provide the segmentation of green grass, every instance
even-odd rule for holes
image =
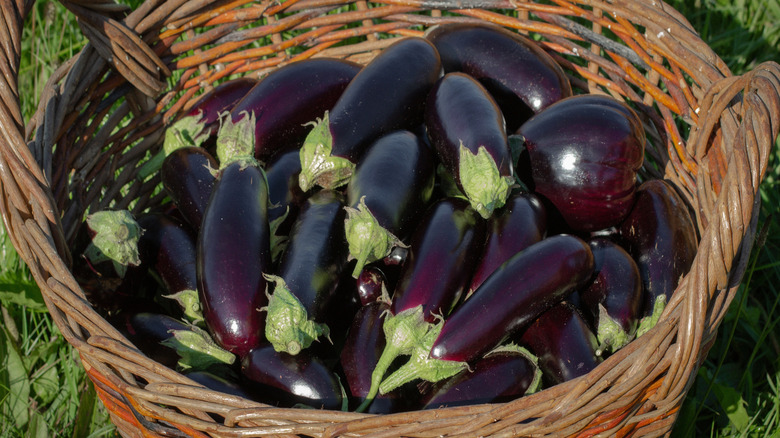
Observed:
[[[763,237],[754,248],[744,281],[718,333],[717,338],[685,402],[673,433],[674,437],[701,436],[726,437],[780,437],[780,248],[780,186],[780,147],[775,147],[766,181],[761,188],[762,205],[759,224]],[[23,264],[18,258],[0,224],[0,436],[112,437],[116,433],[94,392],[74,351],[64,340],[45,310],[40,292]],[[737,75],[751,69],[758,63],[767,60],[780,61],[780,4],[775,0],[699,0],[694,1],[672,1],[672,5],[686,16],[709,44]],[[41,0],[36,3],[25,27],[20,73],[20,90],[23,113],[27,121],[34,111],[46,80],[59,65],[79,51],[86,43],[69,13],[57,3]]]

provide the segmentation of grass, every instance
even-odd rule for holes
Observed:
[[[780,210],[780,147],[775,147],[766,181],[761,186],[762,205],[759,222],[761,238],[754,247],[744,281],[718,333],[717,338],[684,403],[672,436],[753,437],[776,437],[780,435],[780,296],[780,227],[777,220]],[[14,251],[0,223],[0,403],[0,437],[99,437],[114,436],[116,432],[94,392],[74,351],[64,340],[45,310],[40,292],[26,268]],[[698,0],[670,2],[684,14],[707,42],[737,75],[767,60],[780,61],[780,4],[773,0]],[[57,3],[38,0],[26,22],[20,72],[20,91],[23,113],[27,121],[34,111],[45,83],[56,67],[79,51],[86,44],[70,14]]]

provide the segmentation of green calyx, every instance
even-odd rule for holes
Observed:
[[[101,211],[88,215],[86,219],[87,225],[94,235],[84,254],[90,262],[94,264],[106,261],[111,261],[118,275],[124,277],[128,265],[136,266],[141,263],[138,247],[138,242],[143,230],[128,210],[116,210],[114,211]]]
[[[528,387],[523,395],[529,395],[539,391],[542,387],[542,372],[538,364],[538,357],[525,348],[514,343],[508,343],[497,347],[484,355],[487,357],[493,354],[505,352],[522,355],[530,361],[534,367],[534,376]]]
[[[200,147],[208,138],[208,133],[204,130],[205,126],[202,120],[202,111],[193,116],[185,116],[166,129],[164,137],[162,150],[156,154],[139,169],[138,174],[138,179],[145,181],[150,176],[158,172],[162,166],[164,159],[176,150],[185,147]]]
[[[268,313],[266,320],[265,336],[277,352],[285,352],[292,355],[296,355],[302,350],[308,347],[321,336],[329,336],[329,330],[327,325],[309,320],[306,310],[297,298],[290,291],[284,280],[277,276],[264,274],[265,278],[275,284],[273,293],[269,298],[268,306],[264,308]]]
[[[613,352],[621,348],[630,342],[633,338],[632,334],[623,329],[622,325],[609,315],[605,307],[599,303],[599,312],[597,332],[597,336],[599,347],[596,353],[600,355],[606,352]]]
[[[313,127],[304,142],[300,150],[301,172],[299,176],[299,185],[304,193],[316,185],[326,189],[334,189],[347,183],[353,174],[355,164],[348,159],[331,155],[333,139],[330,132],[328,111],[322,118],[313,123]]]
[[[345,222],[345,230],[350,252],[350,259],[358,259],[352,275],[356,279],[366,264],[383,258],[389,254],[394,247],[398,246],[405,247],[402,241],[378,223],[376,219],[365,204],[365,195],[360,200],[357,208],[345,207],[347,215]]]
[[[472,207],[485,219],[489,218],[494,210],[504,205],[514,183],[514,177],[500,175],[497,165],[492,157],[484,146],[479,147],[477,154],[473,153],[461,143],[460,148],[459,173],[460,184]]]
[[[175,300],[181,307],[183,311],[183,315],[186,320],[193,324],[197,324],[204,320],[203,314],[198,292],[195,290],[186,289],[167,296],[165,297],[167,298]]]
[[[222,364],[232,364],[235,360],[235,354],[223,349],[216,344],[208,333],[202,329],[193,326],[189,329],[181,330],[171,330],[170,332],[173,336],[163,341],[162,344],[175,350],[180,357],[178,364],[179,367],[185,370],[189,369],[204,370],[213,365]]]
[[[657,296],[653,306],[653,310],[652,314],[641,319],[638,326],[636,335],[637,339],[639,337],[654,327],[660,319],[661,315],[666,307],[666,296],[662,294],[662,295]]]
[[[220,163],[220,167],[223,168],[234,162],[242,162],[243,166],[258,165],[257,161],[254,156],[255,146],[255,127],[256,121],[254,113],[240,112],[241,119],[234,123],[232,119],[229,115],[220,119],[220,127],[216,138],[217,157]]]

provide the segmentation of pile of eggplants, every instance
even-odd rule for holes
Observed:
[[[566,72],[536,43],[515,32],[487,24],[450,24],[434,27],[422,37],[403,37],[364,66],[337,59],[312,59],[289,64],[259,79],[232,78],[205,94],[167,132],[156,171],[168,200],[158,208],[131,216],[127,211],[105,211],[88,215],[78,236],[73,271],[89,299],[141,352],[213,389],[274,405],[383,413],[505,401],[584,375],[624,345],[651,329],[696,255],[698,236],[686,202],[667,181],[641,178],[646,138],[642,120],[629,105],[604,95],[574,94]]]

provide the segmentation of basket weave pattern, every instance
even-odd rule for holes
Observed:
[[[148,0],[132,12],[110,1],[61,0],[77,17],[89,44],[52,75],[32,120],[23,120],[17,91],[22,25],[32,1],[16,0],[0,2],[0,211],[16,249],[29,266],[56,324],[76,350],[119,431],[127,437],[196,436],[591,436],[596,434],[650,436],[667,435],[740,282],[755,233],[759,199],[757,195],[780,124],[780,65],[765,62],[744,76],[734,76],[677,11],[658,0],[556,0],[543,4],[520,0],[391,0],[378,2],[321,0]],[[354,413],[275,408],[205,389],[180,374],[147,358],[90,307],[71,272],[69,245],[85,212],[126,207],[137,213],[162,201],[158,176],[144,181],[137,174],[145,159],[160,148],[164,130],[219,81],[234,75],[261,76],[283,64],[311,57],[339,57],[365,63],[399,37],[418,35],[437,22],[489,21],[542,39],[540,43],[568,72],[576,93],[607,93],[636,107],[648,132],[647,156],[658,166],[646,166],[645,177],[663,177],[673,182],[693,208],[701,241],[693,267],[683,279],[660,321],[651,331],[614,354],[588,375],[512,402],[378,416]]]

